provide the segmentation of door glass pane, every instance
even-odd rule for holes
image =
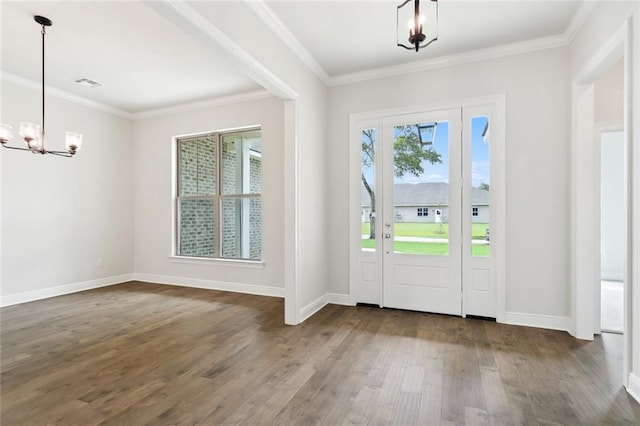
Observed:
[[[472,253],[473,256],[489,256],[490,252],[490,168],[489,141],[489,120],[487,116],[472,117],[471,124],[472,142],[471,153],[471,174],[472,182],[471,205]]]
[[[375,129],[362,129],[361,136],[361,217],[362,250],[375,251],[376,219],[375,173],[375,154],[377,133]]]
[[[227,258],[261,260],[262,234],[262,206],[260,197],[251,197],[247,198],[222,198],[222,257]]]
[[[180,223],[179,248],[179,254],[184,256],[211,257],[215,255],[214,214],[214,204],[213,200],[207,199],[187,199],[179,201],[179,219]]]
[[[394,217],[394,252],[430,255],[449,255],[448,215],[449,189],[449,122],[443,121],[394,127],[394,184],[393,189]]]

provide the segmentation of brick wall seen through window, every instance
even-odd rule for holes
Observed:
[[[262,255],[262,152],[261,133],[259,129],[225,133],[214,133],[177,139],[178,165],[176,209],[178,229],[176,255],[183,256],[261,260]]]

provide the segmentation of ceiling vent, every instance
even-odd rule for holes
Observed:
[[[102,83],[89,79],[85,77],[78,77],[73,80],[80,85],[87,87],[93,88],[97,87],[102,86]]]

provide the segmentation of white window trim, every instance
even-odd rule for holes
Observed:
[[[264,259],[259,261],[243,259],[219,258],[197,257],[174,255],[169,255],[169,260],[171,263],[192,264],[221,266],[232,267],[239,267],[251,269],[264,269],[265,265]]]

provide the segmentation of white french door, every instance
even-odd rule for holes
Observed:
[[[447,314],[498,317],[497,281],[503,278],[494,272],[497,259],[494,243],[496,234],[499,248],[503,246],[503,223],[491,227],[492,203],[498,203],[497,216],[503,218],[503,167],[490,168],[491,158],[502,159],[503,134],[499,126],[494,136],[500,143],[489,151],[489,124],[498,115],[491,106],[470,106],[465,107],[403,114],[372,116],[351,121],[351,164],[359,174],[352,173],[351,193],[352,207],[361,214],[352,216],[351,262],[352,302],[375,304],[386,307]]]
[[[462,293],[461,254],[461,204],[461,109],[451,109],[442,111],[385,117],[382,124],[383,136],[381,162],[382,195],[381,204],[382,288],[382,306],[422,311],[461,315]],[[426,142],[421,140],[421,133],[425,133]],[[422,158],[415,158],[417,152]]]

